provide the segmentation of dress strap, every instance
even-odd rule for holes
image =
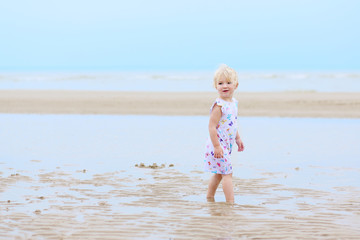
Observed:
[[[221,111],[224,112],[223,109],[225,105],[225,104],[224,100],[220,99],[221,98],[216,98],[216,99],[212,105],[210,109],[210,114],[215,106],[216,105],[220,106],[221,107]]]

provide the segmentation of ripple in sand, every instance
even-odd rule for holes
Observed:
[[[144,176],[135,175],[118,172],[101,173],[92,175],[90,179],[82,180],[83,174],[77,174],[75,169],[70,175],[65,172],[46,172],[33,179],[27,179],[20,175],[10,176],[3,181],[4,189],[13,188],[15,183],[28,182],[27,188],[32,191],[23,197],[36,200],[32,202],[22,202],[17,199],[1,202],[9,208],[0,208],[3,221],[0,225],[0,236],[6,239],[20,238],[26,234],[25,239],[40,238],[48,239],[50,235],[55,239],[91,239],[100,235],[110,239],[121,236],[126,239],[167,239],[171,238],[190,239],[222,239],[261,238],[265,236],[270,239],[309,238],[330,238],[351,238],[358,236],[359,204],[356,197],[359,193],[358,189],[346,187],[337,188],[336,192],[319,191],[312,189],[290,187],[283,184],[270,183],[268,179],[276,179],[278,174],[269,172],[265,178],[242,179],[233,177],[236,202],[241,204],[228,205],[222,202],[206,203],[205,196],[208,181],[202,181],[201,174],[194,171],[190,175],[174,169],[165,168],[160,171],[145,171]],[[222,191],[220,187],[215,199],[223,201]],[[37,191],[33,190],[30,186],[37,186]],[[9,233],[8,229],[18,229]],[[46,194],[49,190],[52,189],[51,194]]]

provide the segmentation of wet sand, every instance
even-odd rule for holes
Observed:
[[[54,171],[38,170],[34,175],[25,170],[13,170],[14,174],[10,175],[1,174],[0,190],[20,188],[26,193],[21,200],[13,200],[14,196],[8,195],[1,198],[0,239],[244,239],[358,239],[360,232],[360,214],[359,189],[348,187],[338,188],[336,193],[306,188],[295,188],[280,184],[268,183],[282,173],[268,172],[261,178],[246,179],[234,177],[233,181],[236,194],[241,194],[242,198],[252,198],[251,203],[247,204],[244,200],[232,205],[221,202],[205,202],[204,195],[208,182],[202,178],[202,172],[193,170],[190,176],[175,169],[140,169],[142,177],[122,171],[116,171],[98,174],[82,170],[64,171],[60,167]],[[218,194],[223,194],[220,189]]]
[[[28,113],[51,114],[110,114],[114,115],[123,114],[160,115],[208,115],[209,107],[216,96],[216,92],[126,92],[96,91],[54,91],[24,90],[0,90],[0,113]],[[309,92],[267,92],[261,93],[237,92],[235,95],[239,102],[239,116],[298,117],[346,118],[360,118],[360,93],[331,93]]]
[[[144,116],[0,114],[0,123],[4,127],[0,140],[2,148],[0,159],[0,239],[357,239],[360,234],[360,167],[358,161],[360,154],[357,144],[359,140],[359,119],[239,118],[245,144],[245,152],[233,155],[235,205],[225,204],[221,187],[215,196],[216,202],[206,202],[205,195],[210,174],[202,171],[202,155],[208,117]],[[160,168],[147,167],[154,162]],[[142,161],[147,166],[140,168]],[[334,147],[334,136],[338,140]],[[180,150],[182,154],[173,154]]]

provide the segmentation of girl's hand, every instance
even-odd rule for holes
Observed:
[[[214,157],[217,158],[223,158],[223,148],[222,150],[221,146],[218,146],[214,147]]]
[[[236,138],[236,143],[238,146],[238,152],[243,151],[244,150],[244,146],[243,143],[240,138]]]

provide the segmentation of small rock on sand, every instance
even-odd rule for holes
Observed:
[[[135,164],[135,167],[144,168],[159,169],[164,168],[167,166],[164,164],[159,165],[156,163],[152,163],[154,164],[148,165],[147,166],[143,163],[139,163],[141,164]],[[169,167],[173,167],[174,165],[175,164],[170,164]]]

